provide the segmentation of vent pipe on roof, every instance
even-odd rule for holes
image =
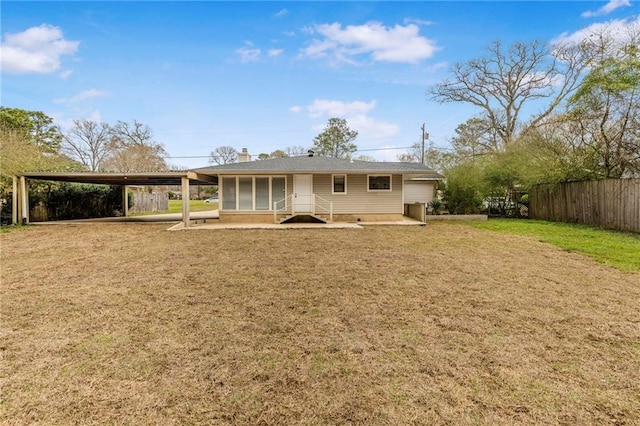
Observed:
[[[242,152],[238,153],[237,158],[238,163],[246,162],[250,162],[251,160],[251,156],[248,152],[247,148],[242,148]]]
[[[313,157],[315,153],[315,152],[311,149],[308,150],[308,155],[309,157]]]

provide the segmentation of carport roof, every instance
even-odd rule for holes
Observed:
[[[129,185],[152,186],[159,185],[180,186],[182,178],[187,177],[192,185],[217,185],[218,181],[217,177],[191,171],[170,171],[168,172],[132,172],[128,173],[118,172],[33,172],[24,173],[23,176],[30,179],[35,179],[67,182],[114,185]]]

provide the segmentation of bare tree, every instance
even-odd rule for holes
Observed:
[[[64,135],[63,144],[63,152],[81,163],[90,171],[95,172],[103,169],[104,162],[110,152],[109,144],[111,137],[110,126],[106,123],[98,123],[88,120],[74,120],[72,128]]]
[[[128,145],[143,145],[154,144],[152,132],[148,125],[138,122],[134,119],[132,123],[118,121],[111,129],[113,136],[118,138]]]
[[[445,149],[436,146],[433,141],[429,141],[428,145],[425,147],[424,156],[425,165],[439,172],[442,172],[456,164],[459,160],[459,156]],[[401,162],[420,163],[422,159],[422,142],[416,142],[405,152],[397,155],[396,159]]]
[[[219,165],[235,163],[237,160],[238,153],[236,149],[230,146],[222,146],[214,148],[210,155],[210,164],[217,164]]]
[[[105,168],[109,170],[122,172],[139,171],[160,171],[168,169],[165,159],[167,155],[163,145],[154,141],[151,129],[147,125],[137,122],[135,119],[132,124],[122,121],[118,121],[111,129],[111,137],[109,143],[109,148],[110,152],[108,157],[105,161]]]
[[[298,156],[307,155],[309,148],[306,148],[302,146],[289,146],[284,149],[284,152],[285,156],[292,157]]]
[[[481,109],[484,116],[506,146],[514,140],[520,124],[524,107],[539,99],[550,99],[547,108],[531,117],[530,126],[534,126],[554,111],[563,100],[576,89],[580,75],[587,63],[579,45],[557,44],[552,47],[537,41],[529,43],[517,43],[505,49],[500,41],[495,41],[487,49],[487,55],[464,63],[457,63],[451,68],[452,78],[428,89],[427,93],[435,100],[441,103],[458,102],[471,104]]]
[[[364,154],[360,155],[358,155],[354,157],[354,160],[361,161],[373,162],[377,162],[376,158],[372,156]]]
[[[104,168],[109,171],[125,172],[144,171],[163,171],[168,169],[165,159],[167,154],[162,145],[156,144],[140,144],[122,145],[112,140],[110,143],[111,151],[108,157],[104,162]]]

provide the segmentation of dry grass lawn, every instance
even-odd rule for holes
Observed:
[[[531,238],[499,234],[458,225],[434,224],[427,227],[371,227],[360,230],[270,230],[165,232],[166,224],[87,224],[37,227],[1,234],[1,386],[0,423],[7,424],[430,424],[640,424],[640,273],[624,273],[574,253],[567,253]]]

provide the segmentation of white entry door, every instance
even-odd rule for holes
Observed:
[[[302,175],[296,174],[293,179],[294,183],[293,192],[293,204],[296,213],[309,213],[313,212],[313,176],[309,174]]]

